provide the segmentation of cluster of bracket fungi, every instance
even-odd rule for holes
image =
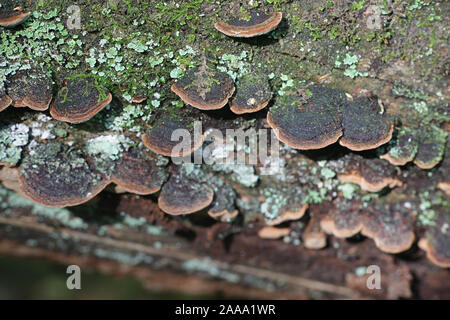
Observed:
[[[185,215],[205,210],[210,217],[223,221],[232,221],[240,213],[235,204],[236,191],[222,179],[213,179],[214,172],[199,174],[197,168],[170,165],[166,157],[172,156],[172,150],[178,142],[171,141],[172,131],[182,128],[192,133],[194,117],[181,114],[159,118],[140,139],[122,134],[90,135],[73,147],[74,142],[67,137],[45,142],[35,139],[29,142],[27,130],[21,142],[15,141],[14,146],[20,149],[18,158],[15,150],[6,150],[7,157],[0,158],[0,179],[5,186],[42,205],[53,207],[75,206],[87,202],[108,186],[113,184],[116,192],[128,192],[143,195],[158,194],[158,206],[169,215]],[[267,114],[267,124],[275,130],[278,139],[294,149],[303,150],[320,149],[337,142],[350,150],[359,151],[374,149],[386,144],[393,138],[394,124],[380,109],[376,100],[367,97],[349,98],[343,91],[316,84],[308,85],[295,84],[274,102]],[[0,87],[0,112],[8,107],[26,107],[39,111],[50,109],[50,115],[56,120],[46,120],[53,126],[59,121],[76,124],[88,121],[111,102],[113,96],[90,76],[68,78],[63,83],[56,97],[52,96],[52,81],[44,69],[37,67],[21,71],[7,79],[7,88]],[[304,233],[304,243],[307,248],[318,249],[326,246],[326,233],[342,238],[348,238],[360,233],[374,240],[378,248],[389,253],[398,253],[410,249],[415,239],[413,221],[409,213],[384,205],[367,208],[357,201],[339,203],[339,209],[329,211],[319,219],[311,219]],[[229,75],[217,69],[205,56],[199,66],[188,70],[170,89],[187,104],[199,110],[218,110],[228,105],[234,114],[252,113],[266,109],[273,97],[268,79],[262,75],[248,74],[239,79],[237,87]],[[427,158],[428,153],[439,152],[425,139],[421,140],[404,130],[399,133],[396,143],[382,158],[390,162],[378,159],[367,160],[351,153],[345,161],[345,170],[337,176],[342,182],[358,184],[364,191],[377,192],[385,188],[401,187],[403,183],[396,175],[394,165],[404,165],[411,160],[426,170],[438,164]],[[283,206],[277,207],[258,234],[261,238],[276,239],[290,234],[290,229],[281,227],[285,222],[300,220],[308,210],[308,204],[299,196],[301,189],[288,182],[277,184],[287,199]],[[214,24],[217,30],[231,37],[251,37],[264,35],[276,28],[282,19],[282,12],[266,13],[252,11],[249,19],[238,18]],[[418,243],[433,263],[442,267],[450,267],[449,245],[449,229],[442,231],[438,226],[449,225],[449,216],[442,214],[435,228],[430,228]],[[18,8],[10,8],[0,14],[0,26],[13,27],[25,20],[30,14]],[[117,157],[111,157],[95,144],[112,139],[121,149]],[[202,147],[207,133],[205,129],[198,141],[191,141],[190,154]],[[449,195],[448,173],[442,172],[442,181],[438,187]],[[0,126],[0,130],[17,130],[17,123]],[[448,170],[448,165],[443,165],[441,171]],[[68,132],[71,127],[65,124]]]

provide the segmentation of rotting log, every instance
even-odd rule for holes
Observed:
[[[412,1],[377,2],[325,1],[252,1],[259,9],[283,12],[283,19],[276,29],[263,37],[240,39],[226,37],[213,27],[217,22],[237,16],[245,18],[252,5],[239,6],[238,1],[136,1],[128,3],[97,0],[79,3],[78,10],[68,10],[69,1],[5,1],[34,13],[17,28],[2,29],[0,68],[0,179],[6,188],[0,188],[0,251],[4,254],[44,257],[66,264],[73,263],[117,274],[133,274],[153,288],[178,290],[182,282],[199,293],[222,292],[230,296],[265,298],[449,298],[450,275],[446,269],[450,255],[448,183],[450,156],[447,136],[449,129],[446,2]],[[177,126],[193,132],[193,121],[200,121],[204,129],[265,129],[281,126],[288,137],[281,146],[282,173],[263,175],[264,163],[248,166],[178,166],[165,157],[148,154],[143,144],[161,155],[173,147],[166,139]],[[272,101],[253,114],[235,115],[227,107],[214,111],[201,111],[183,102],[169,89],[196,65],[206,75],[206,79],[187,79],[202,88],[197,99],[210,92],[205,83],[223,80],[205,67],[232,76],[239,93],[239,80],[250,76],[261,78]],[[32,111],[40,100],[49,101],[38,94],[43,84],[28,75],[30,68],[53,78],[53,100],[49,112]],[[53,119],[55,106],[67,105],[85,103],[89,112],[82,117],[83,124],[75,125]],[[257,232],[280,221],[289,234],[278,240],[261,239]],[[366,267],[373,265],[380,266],[382,290],[368,290]],[[304,248],[311,234],[327,239],[327,246],[319,251]],[[72,80],[86,81],[85,96],[68,92]],[[195,213],[184,216],[170,216],[158,208],[158,197],[160,204],[172,199],[169,213]],[[228,92],[217,93],[218,100],[227,100],[234,91],[227,82]],[[25,199],[21,195],[50,206],[76,205],[68,208],[48,208]],[[141,172],[155,172],[149,179],[139,179]],[[167,198],[179,191],[185,200]],[[200,148],[202,143],[191,143],[190,152]],[[321,137],[315,141],[308,140],[312,133]],[[277,123],[266,117],[277,113]],[[309,118],[300,129],[295,124]],[[29,56],[40,47],[41,54]]]

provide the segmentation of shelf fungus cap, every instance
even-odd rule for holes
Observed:
[[[276,28],[282,20],[282,12],[275,12],[267,14],[256,10],[250,10],[248,17],[239,17],[233,18],[227,21],[220,21],[215,24],[215,28],[226,35],[233,37],[239,37],[248,38],[266,34],[270,32]]]
[[[413,225],[412,218],[408,212],[401,212],[391,208],[382,207],[368,209],[364,212],[362,234],[374,240],[377,247],[381,250],[388,253],[399,253],[410,249],[415,239],[415,235],[413,231]]]
[[[429,260],[436,265],[443,268],[450,268],[450,217],[447,211],[444,210],[447,208],[442,206],[434,209],[436,209],[437,216],[434,224],[427,227],[425,235],[419,242],[418,244],[421,249],[425,251]]]
[[[240,213],[236,208],[235,203],[236,197],[236,193],[233,188],[221,180],[216,180],[221,182],[219,183],[213,183],[213,179],[209,181],[212,186],[214,190],[214,198],[208,210],[208,215],[214,219],[219,220],[223,222],[227,222],[232,220]]]
[[[273,239],[273,240],[282,238],[290,234],[290,228],[282,228],[271,226],[265,226],[258,231],[258,236],[263,239]]]
[[[327,233],[339,238],[349,238],[359,233],[362,229],[361,213],[360,213],[358,204],[354,202],[350,204],[346,203],[341,204],[339,209],[335,209],[329,212],[329,214],[322,218],[320,222],[321,229]]]
[[[6,93],[6,91],[3,84],[0,84],[0,112],[4,110],[9,106],[11,105],[12,101],[12,100]]]
[[[304,150],[313,149],[320,149],[336,142],[342,135],[339,107],[343,100],[343,94],[337,90],[318,86],[309,88],[305,91],[312,95],[307,100],[303,97],[296,94],[289,94],[282,96],[270,110],[267,116],[267,120],[271,128],[275,130],[275,134],[279,140],[296,149]]]
[[[205,62],[199,67],[188,70],[185,75],[172,85],[171,90],[177,95],[186,103],[200,110],[215,110],[223,108],[227,104],[229,99],[233,94],[235,90],[233,79],[226,73],[216,70]]]
[[[43,70],[38,67],[35,67],[26,71],[20,71],[8,79],[7,89],[8,95],[11,98],[13,107],[28,107],[33,110],[39,111],[43,111],[47,110],[52,99],[52,80]]]
[[[93,164],[98,172],[107,180],[119,186],[118,190],[143,195],[147,195],[155,193],[159,191],[163,183],[167,180],[168,172],[164,166],[158,166],[158,160],[156,155],[147,150],[139,143],[127,136],[119,134],[103,134],[87,140],[85,147],[89,162]]]
[[[268,81],[265,76],[256,74],[257,75],[248,75],[242,78],[239,82],[239,84],[236,89],[236,93],[230,104],[231,111],[236,114],[240,114],[258,112],[266,107],[272,98],[272,93]]]
[[[105,89],[97,83],[95,79],[90,77],[82,78],[80,77],[66,80],[65,85],[60,89],[56,98],[51,105],[50,113],[52,117],[58,120],[76,124],[88,121],[110,103],[112,99],[112,95]]]
[[[391,140],[394,127],[390,120],[380,112],[378,104],[376,101],[366,98],[359,98],[346,104],[343,108],[342,124],[343,128],[343,136],[339,142],[342,146],[346,147],[354,151],[358,151],[374,149],[390,141]]]
[[[394,143],[392,139],[390,143],[393,142],[388,152],[379,158],[389,161],[393,165],[403,166],[414,159],[418,151],[418,141],[414,130],[412,130],[409,128],[401,128],[398,133],[397,138]]]
[[[72,150],[67,146],[53,141],[46,144],[33,141],[28,147],[28,151],[20,166],[19,177],[20,188],[23,194],[28,198],[40,204],[51,207],[62,207],[79,205],[86,202],[91,199],[104,189],[108,183],[96,172],[90,168],[83,155],[78,150]]]
[[[31,12],[23,12],[22,8],[18,7],[14,8],[12,1],[4,1],[0,7],[0,26],[10,28],[14,27],[22,23],[30,16]]]
[[[171,215],[184,215],[194,213],[202,210],[208,207],[212,203],[214,196],[214,192],[212,188],[205,184],[187,178],[179,175],[172,175],[162,188],[158,201],[158,205],[161,210]]]
[[[270,220],[265,220],[266,224],[270,226],[273,226],[281,224],[284,222],[298,220],[303,217],[308,208],[309,205],[306,203],[298,207],[298,209],[291,208],[291,209],[283,211],[277,218]]]
[[[175,117],[158,119],[153,125],[142,137],[143,144],[152,151],[158,154],[170,157],[184,157],[189,155],[202,146],[204,139],[204,135],[200,126],[196,126],[195,120],[184,117],[179,117]],[[174,133],[179,140],[172,140]],[[178,131],[179,135],[175,133]]]
[[[168,172],[163,168],[157,166],[157,159],[148,154],[141,153],[135,150],[131,150],[124,153],[120,163],[116,165],[111,180],[113,182],[128,192],[129,192],[141,195],[149,195],[158,192],[168,177]]]
[[[414,160],[414,164],[423,169],[429,169],[433,168],[440,163],[443,158],[445,151],[446,144],[448,133],[441,129],[433,125],[428,128],[424,128],[424,129],[420,131],[419,144],[419,148]]]
[[[346,183],[353,183],[359,185],[363,191],[378,192],[387,187],[392,188],[403,185],[402,181],[395,177],[396,173],[395,168],[386,162],[379,159],[367,159],[357,156],[351,155],[345,169],[346,173],[339,174],[337,178]]]

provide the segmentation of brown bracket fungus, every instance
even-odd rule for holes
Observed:
[[[36,67],[26,71],[20,71],[8,79],[7,88],[8,96],[11,98],[13,107],[28,107],[31,109],[38,111],[43,111],[47,110],[52,99],[52,80],[38,67]]]
[[[0,180],[5,188],[12,190],[20,194],[21,193],[20,189],[19,178],[19,169],[17,168],[4,167],[0,169]]]
[[[129,192],[141,195],[146,195],[153,194],[159,191],[164,182],[167,180],[168,175],[167,171],[156,165],[156,159],[147,153],[145,154],[134,149],[127,152],[125,152],[120,163],[116,167],[111,177],[111,181],[122,187]]]
[[[200,110],[214,110],[223,108],[227,104],[229,99],[233,94],[235,90],[233,79],[226,73],[217,70],[204,61],[200,67],[188,70],[185,75],[172,85],[171,90],[181,98],[186,103]]]
[[[290,234],[290,228],[282,228],[270,226],[266,226],[264,227],[258,231],[258,236],[263,239],[269,239],[274,240],[282,238]]]
[[[90,77],[77,77],[75,78],[66,80],[64,86],[60,89],[56,98],[51,105],[50,113],[52,117],[58,120],[76,124],[88,121],[110,103],[112,99],[112,95],[105,89],[98,84],[97,84],[96,80]]]
[[[0,84],[0,112],[4,110],[12,103],[12,99],[6,94],[6,91],[3,84]]]
[[[7,0],[1,2],[0,9],[0,26],[10,28],[14,27],[22,23],[30,16],[31,12],[23,12],[23,9],[20,7],[15,7],[12,1]]]
[[[90,168],[84,157],[79,151],[71,150],[69,146],[64,145],[58,142],[50,142],[46,144],[33,141],[28,147],[28,151],[20,166],[19,177],[20,189],[26,197],[40,204],[51,207],[62,207],[79,205],[91,199],[104,189],[108,182],[102,178],[99,174]]]
[[[377,247],[381,250],[388,253],[399,253],[408,250],[414,242],[415,238],[412,219],[409,213],[400,212],[390,208],[380,207],[378,208],[364,209],[362,235],[366,236],[374,240]]]
[[[161,210],[171,215],[182,215],[194,213],[202,210],[208,207],[212,203],[214,196],[214,192],[212,188],[205,184],[200,183],[194,180],[191,180],[184,176],[178,175],[172,175],[162,188],[158,201],[158,205]]]
[[[397,138],[388,152],[379,157],[388,161],[394,165],[402,166],[409,162],[413,160],[417,153],[418,149],[418,142],[415,136],[413,131],[408,128],[403,128],[399,130]]]
[[[236,114],[240,114],[258,112],[266,107],[272,98],[272,93],[267,79],[262,75],[256,75],[250,74],[239,80],[239,84],[236,89],[236,93],[230,104],[231,111]]]
[[[152,151],[158,154],[166,156],[184,157],[189,155],[202,146],[204,140],[204,136],[203,132],[195,132],[194,119],[180,116],[170,117],[166,117],[158,119],[153,125],[142,137],[143,144]],[[180,136],[176,135],[179,140],[172,140],[172,136],[176,130],[179,130]],[[174,150],[175,146],[179,148],[179,150]]]
[[[325,248],[327,244],[327,238],[325,233],[321,230],[320,221],[315,216],[311,216],[306,228],[302,234],[302,238],[305,248],[313,250],[319,250]]]
[[[349,238],[359,233],[362,229],[362,222],[360,218],[359,204],[355,203],[345,203],[339,203],[340,207],[333,210],[326,216],[320,221],[321,228],[327,233],[339,238]]]
[[[158,166],[158,161],[157,157],[138,143],[126,136],[110,134],[111,135],[102,135],[89,139],[86,144],[86,150],[90,160],[95,166],[96,170],[100,172],[106,180],[118,185],[120,190],[124,192],[129,192],[141,195],[147,195],[155,193],[159,191],[163,183],[167,180],[168,174],[167,170],[162,166]]]
[[[354,151],[359,151],[373,149],[378,147],[386,143],[391,140],[394,126],[385,116],[380,113],[379,106],[375,100],[366,98],[359,98],[346,104],[343,108],[342,120],[343,136],[338,143]]]
[[[320,223],[322,229],[326,232],[340,238],[346,238],[351,237],[359,233],[374,240],[377,247],[381,250],[388,253],[399,253],[408,250],[412,245],[415,239],[412,217],[406,212],[401,212],[388,207],[363,208],[356,203],[348,204],[344,204],[329,213],[329,215],[323,218]]]
[[[418,151],[414,159],[414,164],[423,169],[430,169],[434,167],[439,163],[440,163],[444,155],[447,138],[448,134],[443,130],[433,125],[426,128],[420,129],[419,138],[419,146]]]
[[[443,191],[448,195],[450,195],[450,150],[447,149],[447,155],[443,160],[441,164],[436,173],[439,179],[439,181],[437,184],[437,188],[438,188]]]
[[[220,21],[215,24],[215,28],[226,35],[233,37],[239,37],[248,38],[266,34],[270,32],[276,28],[282,20],[282,12],[275,12],[267,14],[256,10],[251,10],[248,17],[238,17],[231,19],[227,21]]]
[[[361,188],[363,190],[371,192],[376,192],[380,191],[386,187],[393,188],[397,186],[402,186],[403,183],[395,177],[395,167],[390,166],[388,163],[379,159],[365,159],[359,156],[355,156],[351,155],[345,169],[346,173],[339,174],[337,178],[346,183],[351,183],[358,184]]]
[[[420,248],[426,252],[428,259],[436,265],[443,268],[450,268],[450,217],[448,213],[442,210],[438,214],[437,218],[434,225],[427,228],[426,234],[424,238],[420,239],[418,244]]]
[[[271,108],[267,116],[267,120],[269,124],[274,130],[279,140],[294,148],[303,150],[323,148],[336,142],[342,135],[341,125],[340,121],[339,108],[345,98],[341,91],[320,86],[314,86],[306,89],[307,95],[311,95],[305,102],[305,98],[295,93],[280,97],[273,108]]]
[[[212,179],[208,180],[212,186],[214,190],[214,197],[210,207],[208,211],[208,215],[214,219],[216,219],[225,222],[233,220],[239,213],[235,206],[235,202],[236,194],[234,190],[227,184],[220,180],[221,184],[215,183],[211,183]]]

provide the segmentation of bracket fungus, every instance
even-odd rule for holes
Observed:
[[[161,210],[171,215],[184,215],[194,213],[202,210],[208,207],[212,203],[214,196],[214,192],[212,188],[207,185],[181,175],[176,174],[171,176],[162,188],[158,201],[158,205]]]
[[[167,180],[168,174],[167,170],[163,167],[157,165],[157,157],[149,151],[145,150],[142,146],[130,138],[123,135],[114,135],[102,135],[89,139],[86,144],[87,153],[90,161],[94,163],[96,168],[103,176],[107,180],[118,185],[122,191],[143,195],[147,195],[155,193],[159,191],[163,183]]]
[[[389,164],[379,159],[366,159],[362,157],[352,155],[349,159],[345,169],[346,172],[338,175],[338,178],[345,183],[351,183],[358,184],[361,188],[363,190],[371,192],[376,192],[380,191],[386,187],[393,188],[397,186],[402,186],[403,183],[397,178],[395,176],[395,167],[390,166]]]
[[[290,234],[290,228],[284,228],[269,226],[265,226],[258,231],[258,236],[263,239],[270,239],[274,240],[282,238]]]
[[[448,212],[443,212],[439,212],[437,217],[436,222],[433,226],[428,227],[425,236],[420,240],[418,244],[420,248],[426,252],[428,259],[436,265],[443,268],[450,268],[450,217]]]
[[[0,83],[0,112],[6,109],[12,102],[12,100],[6,93],[5,87],[4,87],[3,83]]]
[[[44,143],[33,141],[28,145],[28,151],[24,157],[20,166],[19,177],[20,189],[26,197],[40,204],[51,207],[62,207],[79,205],[91,199],[104,189],[108,182],[104,179],[94,170],[89,165],[79,150],[74,150],[67,146],[55,141]]]
[[[379,112],[379,105],[374,99],[362,98],[357,98],[352,102],[346,103],[343,107],[342,122],[343,132],[343,136],[339,141],[340,144],[354,151],[358,151],[374,149],[390,141],[391,140],[394,126],[387,117]]]
[[[222,21],[218,22],[214,25],[217,30],[229,36],[234,37],[239,37],[248,38],[266,34],[270,32],[276,28],[282,20],[282,12],[273,12],[267,14],[263,12],[255,10],[250,10],[247,17],[239,17],[233,18],[227,21]]]
[[[362,229],[362,222],[360,218],[360,206],[356,203],[339,203],[340,209],[335,208],[334,210],[330,211],[328,215],[321,219],[320,223],[321,227],[326,233],[331,234],[339,238],[349,238],[359,233]]]
[[[229,99],[233,94],[235,90],[233,79],[226,73],[217,70],[205,61],[199,67],[188,70],[185,75],[172,85],[171,90],[177,95],[186,103],[200,110],[214,110],[223,108],[227,104]]]
[[[419,146],[418,151],[413,161],[417,166],[423,169],[430,169],[434,167],[439,163],[440,163],[445,153],[445,149],[448,133],[441,129],[433,125],[426,128],[421,129],[419,135]]]
[[[108,91],[98,84],[94,78],[88,77],[74,77],[76,78],[66,80],[63,87],[59,91],[51,106],[50,113],[54,119],[75,124],[85,122],[89,120],[93,117],[111,102],[113,96]]]
[[[249,74],[239,80],[239,83],[236,89],[236,93],[230,104],[230,110],[236,114],[240,114],[257,112],[265,108],[271,100],[272,94],[268,81],[263,75],[257,75]]]
[[[418,142],[413,130],[409,128],[403,128],[399,130],[397,138],[388,152],[380,157],[380,158],[388,161],[392,164],[402,166],[414,159],[417,153],[418,149]]]
[[[52,99],[52,79],[42,70],[38,66],[25,71],[20,71],[8,79],[7,88],[8,96],[11,98],[13,107],[28,107],[31,109],[38,111],[43,111],[47,110]]]
[[[381,156],[380,158],[384,159],[395,165],[404,165],[409,162],[412,161],[419,167],[423,169],[430,169],[436,166],[443,159],[448,133],[438,127],[432,125],[424,128],[408,127],[400,129],[398,136],[395,142],[393,142],[387,153]]]
[[[150,129],[149,128],[142,137],[143,144],[152,151],[158,154],[166,156],[184,157],[189,155],[202,146],[204,139],[204,135],[200,128],[197,133],[193,118],[178,116],[167,116],[157,120]],[[179,131],[175,138],[180,138],[183,140],[172,140],[175,131]],[[174,149],[176,147],[179,149]]]
[[[0,6],[0,26],[2,27],[11,28],[16,26],[22,23],[30,16],[31,12],[27,11],[25,13],[21,7],[14,7],[13,1],[7,0],[2,2]]]
[[[208,210],[208,215],[213,218],[225,222],[233,220],[239,213],[235,206],[236,192],[229,185],[223,182],[223,180],[216,180],[221,182],[220,184],[216,183],[212,183],[212,186],[214,190],[214,197],[209,209]],[[210,184],[211,184],[212,180],[209,180]]]
[[[388,253],[399,253],[408,250],[413,244],[415,237],[413,230],[413,223],[412,218],[409,213],[397,211],[393,208],[385,207],[363,208],[355,203],[351,205],[345,205],[332,211],[320,221],[321,228],[326,232],[334,235],[339,238],[349,238],[359,233],[374,240],[377,247],[381,250]]]
[[[389,253],[399,253],[408,250],[412,245],[414,243],[415,237],[413,230],[413,223],[412,218],[409,213],[398,211],[392,208],[380,206],[368,209],[364,209],[363,222],[362,235],[366,236],[374,240],[377,247],[383,251]]]
[[[296,92],[287,94],[279,98],[274,107],[272,107],[267,115],[267,120],[269,124],[274,130],[279,140],[294,148],[303,150],[323,148],[334,143],[342,136],[339,109],[345,98],[343,92],[321,86],[312,86],[305,90],[310,98],[306,98]]]

